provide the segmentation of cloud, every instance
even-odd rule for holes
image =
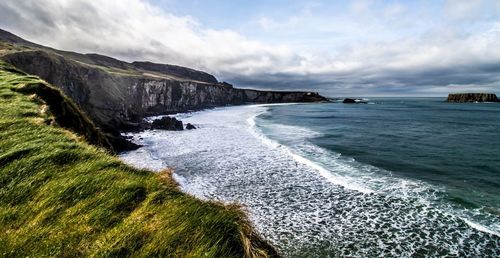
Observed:
[[[191,17],[187,16],[181,17],[170,14],[144,1],[136,0],[108,1],[83,1],[79,0],[57,1],[39,1],[35,0],[19,1],[12,1],[8,0],[0,2],[0,13],[2,17],[10,17],[8,22],[2,21],[1,25],[26,38],[46,45],[69,50],[88,52],[97,52],[110,55],[127,60],[149,60],[173,63],[217,71],[232,69],[244,74],[251,73],[259,69],[265,69],[270,66],[273,60],[282,60],[292,57],[291,51],[285,47],[277,46],[270,47],[229,30],[215,30],[204,27]]]
[[[403,5],[396,3],[394,4],[388,5],[384,10],[384,11],[385,16],[397,16],[403,14],[406,10],[406,9]]]
[[[315,89],[330,95],[355,93],[361,95],[394,94],[435,94],[443,94],[452,88],[485,88],[496,90],[500,85],[500,33],[497,16],[493,10],[500,7],[489,1],[479,1],[447,2],[439,13],[445,21],[426,16],[402,4],[383,4],[379,1],[355,1],[345,8],[349,11],[333,16],[329,13],[322,15],[321,11],[326,8],[324,3],[317,1],[305,6],[298,12],[281,19],[260,15],[256,20],[265,35],[274,36],[284,35],[283,44],[270,43],[263,37],[258,40],[229,29],[215,29],[207,27],[194,17],[176,15],[143,0],[99,1],[68,0],[34,1],[2,0],[0,4],[0,26],[32,41],[57,48],[82,52],[97,52],[129,61],[142,60],[177,64],[205,70],[215,74],[222,80],[232,81],[236,86],[272,89]],[[305,43],[309,48],[299,47]]]
[[[473,19],[482,14],[482,8],[486,4],[485,1],[479,0],[447,0],[446,7],[445,11],[447,15],[454,19],[461,20]]]
[[[373,0],[355,0],[351,2],[349,6],[350,11],[356,14],[363,14],[369,12],[370,8],[373,6],[375,1]]]

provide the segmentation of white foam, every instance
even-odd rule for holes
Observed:
[[[477,223],[473,222],[468,219],[464,218],[460,218],[464,221],[470,226],[480,231],[500,237],[500,233],[494,231],[489,229],[486,227]]]
[[[279,148],[290,156],[296,161],[309,167],[315,170],[322,176],[330,182],[347,188],[353,190],[358,191],[364,193],[372,193],[373,191],[367,188],[358,185],[354,183],[350,183],[345,179],[339,176],[332,175],[332,172],[326,169],[320,165],[302,156],[296,154],[288,147],[270,139],[263,134],[256,126],[256,122],[255,121],[256,117],[266,112],[265,110],[254,115],[247,119],[247,123],[251,126],[253,134],[265,144],[274,148]],[[310,130],[306,130],[311,134],[315,135],[315,133],[310,133]],[[304,130],[303,128],[298,130]]]

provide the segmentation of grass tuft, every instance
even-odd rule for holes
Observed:
[[[60,91],[36,77],[30,76],[4,63],[0,63],[0,232],[0,257],[41,256],[61,257],[76,256],[155,256],[178,257],[268,257],[277,256],[274,250],[254,232],[240,207],[213,202],[202,201],[181,192],[171,175],[172,169],[157,174],[127,166],[107,151],[86,143],[91,142],[101,146],[106,144],[90,120]]]

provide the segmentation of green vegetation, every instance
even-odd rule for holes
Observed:
[[[170,170],[157,174],[129,167],[103,149],[86,143],[90,141],[102,146],[106,144],[90,121],[76,107],[73,103],[58,90],[36,77],[27,75],[1,62],[0,65],[0,257],[39,256],[150,256],[185,257],[263,257],[276,255],[272,248],[253,232],[245,216],[238,207],[202,201],[181,192],[171,177]]]
[[[4,55],[18,52],[22,51],[29,50],[29,47],[13,44],[12,44],[5,42],[1,42],[0,40],[0,56]]]

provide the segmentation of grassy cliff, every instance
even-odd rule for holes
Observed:
[[[263,257],[276,255],[272,248],[253,232],[243,213],[237,207],[202,201],[181,192],[168,171],[158,174],[129,167],[100,147],[108,144],[92,123],[62,92],[36,77],[28,75],[0,62],[0,233],[0,257],[40,256],[130,256],[211,257]]]

